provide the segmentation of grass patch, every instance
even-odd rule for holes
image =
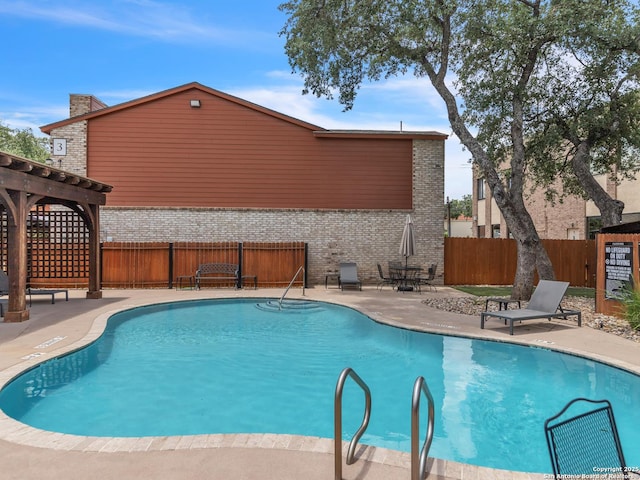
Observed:
[[[452,286],[456,289],[469,294],[477,296],[500,297],[510,297],[512,288],[511,286]],[[590,298],[595,298],[595,289],[583,287],[569,287],[566,296],[572,296]]]

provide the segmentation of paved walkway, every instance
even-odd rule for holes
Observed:
[[[200,478],[215,479],[328,479],[334,477],[333,441],[329,439],[283,435],[204,435],[185,437],[161,437],[134,439],[80,437],[40,431],[24,425],[0,414],[0,478],[21,480],[64,479],[75,480],[132,479],[175,480]],[[354,307],[378,321],[414,329],[542,346],[584,355],[640,373],[640,345],[587,327],[578,328],[574,322],[525,322],[516,326],[514,336],[508,335],[508,327],[496,320],[489,321],[485,330],[479,329],[479,318],[444,312],[427,307],[420,301],[430,296],[465,296],[460,292],[440,286],[437,292],[399,293],[390,290],[378,291],[374,288],[346,292],[318,287],[306,290],[305,298],[338,303]],[[46,298],[34,298],[30,321],[13,324],[0,323],[0,386],[29,366],[83,345],[100,335],[107,318],[116,311],[145,304],[186,299],[257,296],[262,297],[278,297],[283,290],[243,290],[209,289],[204,291],[174,290],[105,290],[102,300],[86,300],[84,291],[70,291],[70,301],[58,300],[52,306]],[[410,478],[409,454],[371,447],[360,449],[360,462],[342,468],[344,479],[389,480]],[[543,479],[542,475],[507,472],[436,460],[431,462],[429,479]],[[291,297],[301,297],[300,289],[289,292]]]

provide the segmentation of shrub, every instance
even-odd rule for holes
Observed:
[[[622,304],[624,317],[630,324],[634,330],[640,330],[640,287],[634,286],[633,282],[626,284],[620,295],[620,300]]]

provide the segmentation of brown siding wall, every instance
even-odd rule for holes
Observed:
[[[108,202],[110,206],[280,208],[331,209],[412,209],[412,140],[316,138],[310,129],[262,113],[194,89],[93,119],[89,122],[88,139],[89,165],[87,175],[114,186]],[[190,99],[201,99],[201,108],[190,108]]]

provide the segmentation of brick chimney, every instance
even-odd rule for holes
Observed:
[[[70,117],[74,117],[105,108],[108,106],[93,95],[81,94],[70,94]]]

